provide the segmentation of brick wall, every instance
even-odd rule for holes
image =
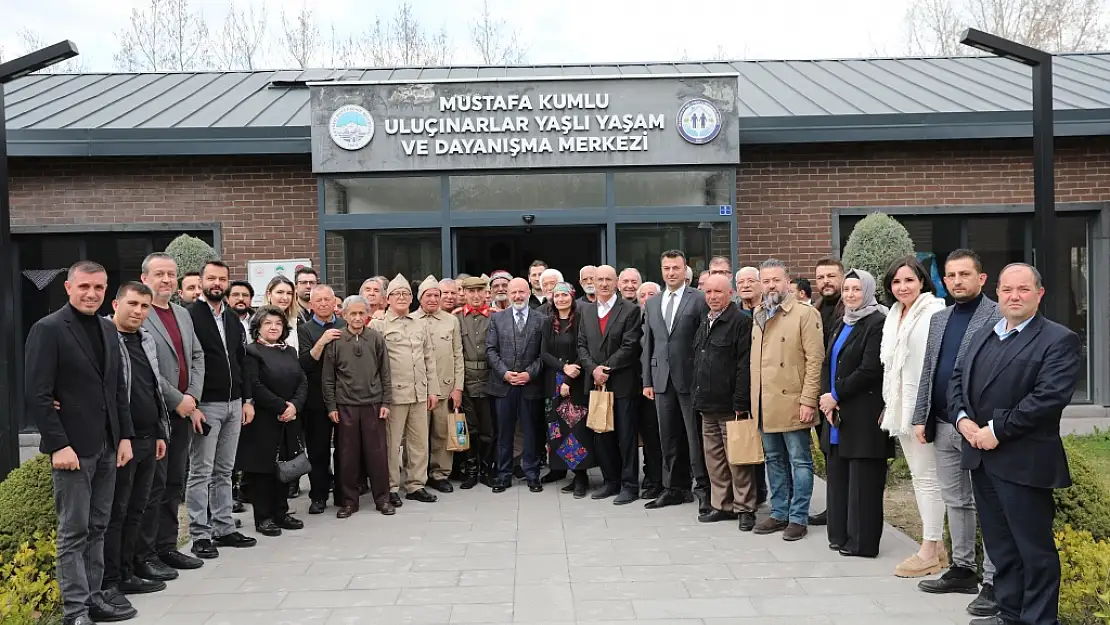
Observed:
[[[310,258],[315,266],[319,264],[317,225],[317,184],[307,156],[272,157],[230,157],[71,159],[19,158],[11,160],[12,223],[16,226],[35,225],[185,222],[218,222],[222,224],[222,254],[235,274],[244,275],[248,259]]]
[[[977,142],[934,142],[752,147],[743,150],[737,177],[737,212],[741,266],[776,256],[807,276],[816,260],[831,253],[831,209],[851,207],[1023,203],[1033,202],[1031,141],[985,141]],[[1110,138],[1056,140],[1056,196],[1058,202],[1110,200]]]

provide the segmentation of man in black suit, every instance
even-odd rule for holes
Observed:
[[[58,520],[57,541],[57,574],[62,600],[65,625],[91,625],[96,621],[118,621],[136,616],[134,608],[117,607],[106,602],[101,589],[104,572],[104,539],[113,501],[116,469],[128,463],[132,457],[131,439],[134,433],[117,332],[112,323],[96,316],[107,291],[107,274],[103,266],[90,261],[80,261],[69,269],[65,286],[70,303],[32,325],[25,349],[25,404],[28,415],[35,419],[41,436],[40,451],[51,455],[53,489]]]
[[[604,385],[614,398],[614,431],[597,435],[598,454],[605,484],[590,497],[598,500],[617,495],[614,504],[622,506],[638,499],[638,459],[636,398],[642,393],[639,371],[639,352],[642,335],[641,312],[635,301],[627,301],[616,293],[617,275],[614,267],[603,265],[598,268],[596,278],[597,303],[582,305],[578,337],[578,351],[588,390]]]
[[[962,468],[970,471],[985,545],[997,569],[994,582],[999,615],[971,620],[972,625],[1057,625],[1061,568],[1053,537],[1054,506],[1053,489],[1071,486],[1067,460],[1060,436],[1060,422],[1063,409],[1070,403],[1078,377],[1080,342],[1076,333],[1036,313],[1044,293],[1040,273],[1030,265],[1014,262],[1001,271],[997,292],[1003,318],[994,326],[981,329],[973,338],[965,358],[956,365],[949,390],[949,413],[956,415],[956,427],[964,438]]]

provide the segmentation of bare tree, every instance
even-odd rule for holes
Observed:
[[[495,19],[491,14],[488,0],[483,0],[482,10],[478,18],[470,23],[471,42],[481,58],[483,63],[490,65],[504,65],[519,64],[524,62],[528,48],[519,41],[518,33],[514,30],[510,30],[508,24],[502,19]]]
[[[318,62],[322,43],[321,34],[312,9],[305,3],[291,21],[282,10],[281,16],[282,32],[279,44],[285,56],[302,69],[310,66],[314,63]]]
[[[232,0],[217,39],[213,42],[214,54],[218,67],[225,70],[253,70],[258,68],[262,56],[265,52],[265,39],[267,28],[268,15],[264,9],[257,10],[253,3],[248,2],[247,8],[240,10]]]
[[[182,71],[207,69],[209,63],[208,28],[202,14],[190,11],[189,0],[149,0],[145,10],[133,9],[128,26],[125,30],[117,32],[120,47],[115,56],[116,65],[124,71],[160,71],[175,70]]]
[[[81,73],[87,71],[87,67],[83,59],[79,56],[50,66],[36,73],[51,74],[66,74]],[[30,53],[49,46],[38,33],[27,28],[22,28],[17,33],[22,50],[21,55]],[[0,60],[4,53],[0,48]]]
[[[933,55],[967,54],[970,49],[958,43],[959,32],[964,28],[973,27],[1038,48],[1053,52],[1089,51],[1103,48],[1110,39],[1110,32],[1103,0],[914,0],[907,12],[906,19],[911,53]]]
[[[445,28],[432,32],[427,31],[414,14],[410,0],[404,0],[398,7],[396,12],[389,20],[376,19],[372,27],[359,37],[349,39],[348,54],[352,61],[378,66],[421,66],[445,64],[452,53]]]

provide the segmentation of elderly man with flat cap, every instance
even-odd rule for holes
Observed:
[[[454,490],[448,479],[452,466],[453,452],[447,450],[448,428],[448,417],[451,410],[461,410],[463,381],[463,359],[459,320],[441,306],[442,288],[443,282],[437,282],[434,276],[428,276],[418,288],[418,299],[421,307],[412,315],[425,324],[432,343],[440,389],[448,395],[448,401],[440,401],[434,409],[429,410],[430,428],[430,461],[427,485],[441,492],[448,493]]]
[[[400,467],[402,441],[404,449],[406,499],[430,503],[437,501],[436,496],[425,490],[428,474],[428,412],[435,409],[439,402],[440,388],[433,343],[426,324],[409,311],[413,296],[409,282],[399,273],[388,285],[386,291],[387,308],[381,319],[373,319],[370,327],[384,336],[389,357],[392,387],[392,402],[388,416],[390,501],[395,507],[403,504],[399,492],[401,486]]]

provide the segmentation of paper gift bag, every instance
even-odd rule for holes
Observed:
[[[453,452],[460,452],[469,450],[470,446],[469,433],[465,416],[457,411],[453,411],[447,418],[447,437],[446,450]]]
[[[726,425],[726,453],[729,463],[733,465],[747,465],[764,463],[765,459],[761,436],[757,420],[750,417],[728,421]]]
[[[589,410],[587,418],[587,427],[596,432],[603,433],[614,431],[613,394],[603,386],[599,389],[595,389],[590,392],[589,401]]]

